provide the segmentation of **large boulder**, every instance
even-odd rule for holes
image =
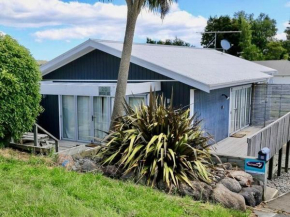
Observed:
[[[249,174],[243,171],[233,170],[229,170],[228,173],[229,173],[229,177],[236,179],[238,182],[239,180],[240,185],[245,186],[251,186],[253,182],[253,177]]]
[[[187,184],[183,183],[180,184],[179,189],[179,193],[184,196],[186,196],[186,195],[191,197],[195,200],[208,201],[210,200],[212,195],[213,189],[211,186],[203,182],[197,181],[192,181],[191,183],[192,187]]]
[[[67,169],[67,170],[71,170],[74,165],[74,161],[72,157],[72,156],[65,154],[58,154],[57,157],[57,164]]]
[[[215,190],[214,188],[212,197],[215,203],[216,202],[222,204],[224,207],[244,211],[246,210],[246,206],[244,198],[240,195],[236,193],[232,192],[228,189],[222,184],[218,183],[220,184],[217,184]]]
[[[250,206],[254,207],[258,205],[262,202],[263,196],[263,187],[258,185],[254,185],[251,187],[246,187],[242,189],[240,193],[245,199],[246,204]]]
[[[226,178],[223,179],[219,182],[222,184],[231,191],[237,193],[239,193],[242,189],[242,188],[238,181],[234,179],[226,177]]]

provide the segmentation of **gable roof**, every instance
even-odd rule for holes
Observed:
[[[256,63],[264,66],[273,68],[277,70],[279,72],[274,76],[290,76],[290,61],[286,60],[268,60],[266,61],[253,61]]]
[[[139,44],[134,44],[132,51],[131,62],[176,80],[207,92],[210,92],[210,90],[256,82],[265,80],[273,76],[268,74],[276,72],[276,70],[227,54],[211,49],[192,48],[186,47],[159,45]],[[45,75],[62,66],[95,49],[97,49],[120,58],[122,51],[123,43],[119,42],[94,40],[89,39],[85,42],[54,59],[41,67],[42,74]]]

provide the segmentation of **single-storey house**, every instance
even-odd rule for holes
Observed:
[[[225,138],[250,124],[252,84],[258,82],[265,82],[272,77],[271,75],[275,70],[216,50],[162,45],[134,44],[133,46],[126,98],[131,105],[137,105],[142,101],[147,103],[150,89],[163,93],[169,104],[172,88],[174,92],[173,105],[177,108],[189,108],[192,116],[195,112],[203,121],[203,128],[211,134],[217,142]],[[42,105],[45,110],[40,116],[38,121],[40,125],[59,139],[83,142],[91,141],[94,137],[102,138],[109,127],[111,114],[113,106],[121,54],[123,44],[119,42],[95,40],[90,39],[41,66],[43,79],[41,83]]]
[[[255,63],[268,67],[272,68],[277,70],[277,73],[275,73],[273,78],[271,80],[270,78],[270,83],[275,84],[290,84],[290,61],[288,60],[268,60],[264,61],[254,61]]]

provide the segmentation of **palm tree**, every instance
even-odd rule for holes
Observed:
[[[125,35],[120,65],[118,75],[118,80],[116,90],[114,106],[112,115],[111,120],[111,124],[110,128],[112,129],[114,126],[114,120],[119,117],[123,115],[123,101],[125,97],[129,70],[132,47],[135,29],[136,24],[138,16],[140,12],[143,7],[148,7],[150,11],[159,12],[161,15],[161,19],[163,19],[170,8],[170,6],[174,1],[176,2],[178,0],[126,0],[127,6],[127,18]]]

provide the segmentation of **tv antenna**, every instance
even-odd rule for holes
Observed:
[[[243,31],[210,31],[206,32],[198,32],[196,33],[207,34],[214,34],[214,36],[213,40],[209,42],[206,46],[207,49],[214,41],[214,47],[216,50],[217,40],[217,34],[221,34],[236,33],[240,33]]]

